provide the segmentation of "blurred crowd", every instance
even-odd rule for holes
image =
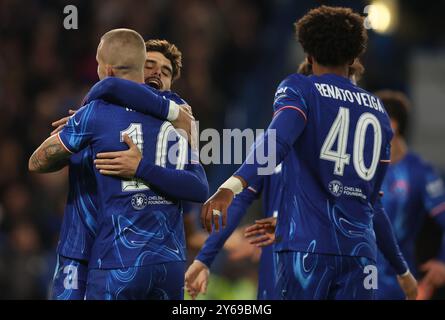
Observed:
[[[172,86],[192,107],[201,129],[210,127],[218,129],[229,128],[264,127],[271,114],[271,106],[274,90],[280,79],[293,70],[304,56],[295,46],[292,24],[315,1],[302,1],[297,14],[297,1],[237,0],[152,0],[148,1],[138,0],[51,1],[37,0],[30,1],[2,0],[0,4],[0,299],[45,299],[55,263],[55,253],[67,190],[67,170],[48,175],[32,175],[28,173],[27,162],[31,152],[51,133],[51,123],[67,114],[69,108],[77,108],[91,85],[97,81],[95,53],[100,36],[111,28],[124,27],[135,29],[146,39],[163,38],[175,43],[183,54],[183,76]],[[206,167],[212,192],[233,170],[234,166]],[[76,5],[79,15],[78,30],[64,30],[63,25],[63,7],[68,4]],[[237,268],[221,268],[229,275],[252,275]],[[401,88],[407,83],[396,83],[404,76],[394,71],[396,87]],[[377,85],[371,67],[368,82],[377,89]],[[246,270],[252,269],[248,262],[238,265]]]
[[[268,10],[267,1],[144,1],[109,0],[105,1],[0,1],[0,36],[1,40],[0,63],[0,286],[0,298],[45,298],[55,261],[55,253],[67,190],[67,170],[47,175],[30,175],[27,169],[27,160],[35,147],[49,135],[52,122],[66,115],[69,108],[77,108],[91,85],[97,81],[95,53],[101,35],[112,28],[125,27],[137,30],[146,38],[164,38],[176,44],[182,50],[184,67],[181,79],[174,84],[174,90],[179,92],[192,106],[196,118],[200,120],[201,128],[211,127],[220,129],[224,126],[225,106],[237,98],[239,85],[255,64],[261,35],[259,28],[264,25]],[[63,26],[63,7],[68,4],[76,5],[79,15],[79,30],[65,30]]]

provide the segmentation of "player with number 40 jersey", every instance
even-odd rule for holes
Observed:
[[[202,217],[208,230],[211,215],[225,214],[232,199],[246,187],[255,183],[261,173],[260,169],[266,170],[272,164],[262,165],[255,157],[261,148],[266,151],[270,162],[282,163],[283,192],[277,221],[275,237],[277,296],[282,299],[374,299],[373,286],[366,286],[365,279],[370,270],[375,270],[376,252],[376,240],[372,221],[381,185],[390,157],[390,142],[393,136],[388,115],[378,98],[352,83],[348,77],[349,66],[363,51],[366,45],[367,37],[362,18],[350,9],[322,6],[309,12],[296,23],[298,38],[313,68],[313,75],[308,77],[294,73],[281,82],[276,92],[274,102],[274,115],[262,142],[259,142],[243,164],[218,190],[203,206]]]

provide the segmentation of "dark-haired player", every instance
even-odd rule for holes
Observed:
[[[422,283],[433,289],[445,285],[445,190],[443,181],[431,165],[427,163],[417,154],[409,150],[405,139],[409,124],[410,107],[408,98],[401,92],[386,90],[375,93],[384,104],[390,118],[394,134],[391,144],[391,162],[382,185],[383,195],[382,202],[391,221],[400,248],[411,270],[416,271],[415,260],[415,241],[422,225],[426,214],[430,215],[441,227],[443,231],[443,238],[441,250],[437,259],[431,260],[421,267],[426,273]],[[383,256],[379,253],[377,263],[379,274],[379,284],[377,292],[377,299],[403,299],[404,296],[395,280],[395,273]]]
[[[97,184],[98,224],[89,265],[87,298],[96,299],[182,299],[184,255],[183,225],[180,198],[199,202],[205,196],[208,187],[201,168],[192,162],[186,165],[198,169],[193,176],[181,171],[185,168],[187,155],[187,142],[181,142],[171,124],[138,113],[133,110],[99,100],[94,100],[86,105],[73,116],[63,130],[45,141],[30,159],[30,169],[39,172],[47,172],[62,163],[73,153],[90,147],[93,155],[111,148],[121,149],[124,141],[132,147],[139,148],[143,155],[136,172],[125,176],[125,180],[104,176],[93,170]],[[144,79],[145,47],[141,36],[130,29],[116,29],[104,35],[98,48],[98,74],[101,79],[107,76],[118,76],[127,80],[142,83]],[[167,112],[170,101],[158,96],[160,102],[160,111]],[[169,145],[179,140],[179,148],[172,158],[169,154]],[[179,196],[178,184],[188,187],[190,197]],[[115,169],[115,164],[101,169],[104,174]],[[172,163],[174,157],[177,161]]]
[[[261,247],[261,254],[258,273],[258,283],[257,300],[269,300],[277,298],[274,287],[276,279],[273,257],[273,248],[270,244],[274,242],[274,235],[283,189],[281,164],[274,169],[273,174],[265,176],[254,185],[247,188],[235,198],[228,210],[228,218],[227,227],[220,232],[212,233],[206,241],[203,247],[199,252],[191,266],[186,271],[186,288],[194,299],[199,293],[205,293],[209,278],[210,268],[214,259],[232,233],[238,225],[253,201],[262,195],[264,214],[265,218],[258,220],[251,226],[246,229],[246,237],[250,238],[250,244]],[[374,215],[373,223],[378,246],[391,267],[397,270],[400,264],[400,250],[392,233],[392,228],[384,213]],[[363,76],[364,68],[357,58],[349,68],[349,77],[354,84]],[[312,75],[312,66],[305,60],[299,66],[297,72],[307,76]],[[391,276],[396,284],[400,289],[395,273]],[[401,290],[409,290],[403,286]],[[410,293],[406,291],[405,296]]]
[[[212,221],[219,230],[220,216],[224,227],[228,207],[235,196],[248,186],[257,182],[260,168],[267,170],[271,162],[282,163],[283,191],[276,229],[276,290],[281,299],[373,299],[377,278],[375,265],[376,259],[376,242],[372,222],[373,216],[378,207],[380,186],[390,159],[390,144],[392,133],[388,116],[378,98],[353,84],[348,77],[349,67],[366,49],[367,37],[362,18],[349,9],[323,6],[309,12],[296,23],[298,38],[313,69],[313,76],[307,77],[297,74],[290,75],[279,85],[274,102],[274,117],[264,138],[232,177],[228,179],[204,205],[201,216],[206,229],[210,232]],[[410,298],[415,298],[415,281],[401,258],[399,272],[403,281],[414,288]],[[260,147],[269,152],[269,162],[265,165],[256,160],[255,156]]]

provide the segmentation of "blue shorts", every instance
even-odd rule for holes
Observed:
[[[143,266],[118,269],[91,269],[88,276],[86,295],[87,300],[184,300],[184,286],[185,264],[184,260],[178,262],[173,262]]]
[[[69,258],[59,255],[58,256],[55,271],[51,288],[50,297],[51,300],[84,300],[88,273],[88,262],[86,261]]]
[[[374,290],[377,286],[377,276],[375,262],[368,258],[332,255],[291,251],[275,252],[276,266],[276,285],[275,290],[278,298],[285,300],[322,300],[326,299],[345,300],[370,300],[374,299]]]

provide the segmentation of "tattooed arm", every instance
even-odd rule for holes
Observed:
[[[30,157],[28,166],[31,172],[44,173],[53,172],[57,171],[61,169],[68,164],[68,160],[71,154],[63,145],[60,140],[57,134],[50,137],[43,142]]]

